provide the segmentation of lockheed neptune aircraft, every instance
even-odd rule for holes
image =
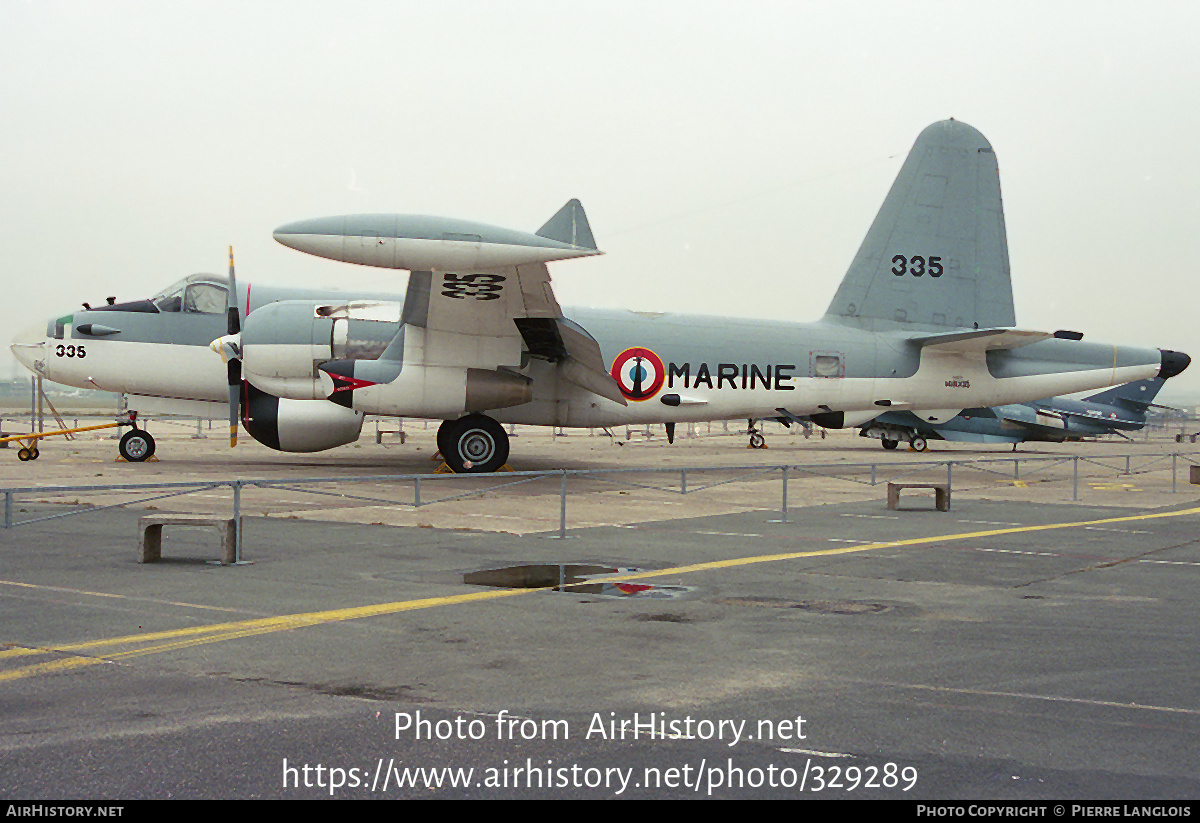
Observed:
[[[146,300],[87,308],[51,321],[48,330],[13,344],[19,360],[55,382],[135,395],[229,401],[234,435],[238,414],[252,437],[284,451],[315,451],[353,442],[367,413],[443,420],[436,439],[446,463],[455,471],[492,472],[504,466],[510,450],[503,422],[580,428],[665,422],[670,436],[676,423],[732,419],[809,418],[823,427],[862,426],[885,411],[908,411],[924,422],[942,424],[965,410],[1020,402],[1179,373],[1191,361],[1185,353],[1084,342],[1076,334],[1016,329],[997,163],[987,139],[965,123],[949,120],[931,125],[920,134],[824,317],[809,324],[559,308],[545,263],[600,253],[579,202],[572,200],[533,234],[453,219],[405,215],[355,215],[308,220],[279,227],[274,238],[293,249],[347,263],[410,270],[406,295],[334,294],[235,285],[235,280],[197,274]],[[154,448],[143,433],[134,458]]]
[[[1060,442],[1104,435],[1139,430],[1146,425],[1148,409],[1157,405],[1153,401],[1165,382],[1162,378],[1152,378],[1112,388],[1080,400],[1062,397],[1053,397],[1028,403],[1006,405],[994,408],[965,409],[956,417],[940,425],[932,425],[909,412],[886,412],[859,430],[862,436],[879,438],[884,449],[894,449],[901,442],[908,441],[915,450],[924,451],[928,438],[970,442],[1015,444],[1028,441]]]

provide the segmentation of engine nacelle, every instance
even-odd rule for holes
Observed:
[[[401,303],[381,301],[360,301],[344,304],[332,304],[309,301],[282,301],[259,308],[246,316],[240,338],[243,377],[264,392],[283,398],[299,400],[324,399],[318,372],[319,365],[335,359],[352,358],[368,360],[379,357],[398,333]]]
[[[451,419],[468,413],[515,406],[530,402],[533,396],[532,381],[529,377],[501,369],[492,370],[456,367],[437,367],[414,363],[401,365],[392,361],[347,361],[330,362],[321,367],[323,385],[332,403],[374,414]]]
[[[261,391],[251,384],[243,383],[242,424],[254,439],[275,450],[287,452],[316,452],[351,443],[358,439],[365,415],[360,412],[324,401],[300,400],[280,398]]]

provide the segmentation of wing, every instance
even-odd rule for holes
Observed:
[[[464,274],[440,271],[412,272],[406,296],[401,335],[383,358],[400,360],[403,356],[403,334],[409,338],[409,357],[417,354],[411,347],[413,329],[421,330],[422,342],[420,358],[427,365],[486,369],[507,368],[520,370],[526,355],[556,364],[561,379],[624,405],[625,401],[615,380],[606,372],[599,346],[586,330],[563,317],[551,285],[548,269],[542,262]]]
[[[351,215],[303,221],[284,226],[274,232],[276,240],[300,251],[341,261],[411,271],[398,334],[377,361],[367,368],[377,383],[397,375],[404,362],[419,362],[425,366],[520,371],[531,357],[556,364],[559,378],[625,405],[616,381],[606,371],[598,343],[584,329],[565,319],[555,298],[545,262],[599,254],[583,208],[573,198],[533,234],[446,218],[404,215]]]

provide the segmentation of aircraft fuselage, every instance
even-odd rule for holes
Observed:
[[[557,364],[529,357],[517,372],[533,381],[529,402],[489,411],[498,421],[575,427],[775,417],[783,410],[799,416],[855,409],[869,416],[909,408],[962,409],[1020,402],[1156,376],[1162,367],[1160,351],[1054,339],[978,354],[936,354],[912,343],[913,331],[877,332],[833,322],[797,323],[581,308],[564,310],[564,316],[595,337],[606,365],[621,387],[625,406],[561,379]],[[226,367],[208,346],[225,331],[225,316],[215,313],[150,310],[143,302],[75,312],[54,322],[42,342],[15,349],[30,368],[50,380],[72,386],[141,395],[222,402],[227,398]],[[350,295],[255,287],[246,287],[248,318],[258,308],[283,300],[294,301],[315,319],[316,307],[346,303]],[[273,344],[317,365],[337,357],[337,339],[304,329],[307,339]],[[354,408],[370,413],[439,418],[438,409],[408,406],[403,395],[374,401],[357,390]],[[375,294],[371,299],[397,307],[395,319],[368,321],[372,338],[383,343],[397,336],[402,295]],[[259,388],[279,396],[322,402],[328,391],[314,375],[300,394],[279,391],[280,384],[264,377]]]

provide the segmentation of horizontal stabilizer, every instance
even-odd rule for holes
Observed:
[[[1051,338],[1052,333],[1006,328],[989,328],[954,332],[910,338],[907,341],[923,348],[934,348],[946,353],[971,354],[990,350],[1013,349]]]

